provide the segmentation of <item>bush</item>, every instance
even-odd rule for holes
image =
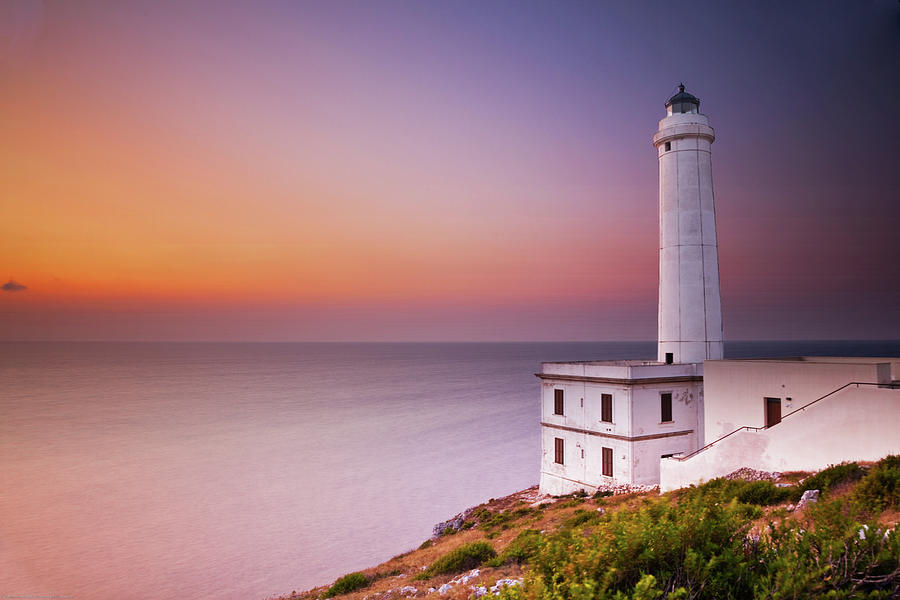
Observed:
[[[481,541],[462,545],[439,558],[422,573],[416,579],[424,579],[442,574],[450,574],[462,572],[477,567],[487,560],[494,558],[497,554],[491,545],[486,542]]]
[[[538,530],[532,529],[525,529],[514,539],[500,555],[484,563],[487,567],[497,567],[513,563],[521,565],[527,562],[535,555],[539,548],[542,539],[542,535]]]
[[[812,503],[800,518],[782,513],[765,527],[758,521],[764,511],[754,504],[771,502],[790,488],[778,488],[770,483],[720,480],[655,499],[647,499],[637,508],[611,511],[593,526],[591,533],[565,527],[556,532],[533,538],[533,547],[523,543],[528,563],[523,586],[501,591],[501,600],[709,600],[732,599],[785,600],[793,598],[867,599],[898,598],[900,583],[900,527],[885,531],[878,513],[864,507],[854,496],[870,499],[874,506],[900,502],[900,457],[890,457],[876,465],[850,495]],[[833,487],[855,475],[855,468],[841,465],[818,480]]]
[[[621,592],[636,593],[647,587],[639,597],[659,597],[651,591],[653,581],[645,576],[652,575],[661,588],[671,592],[684,587],[695,597],[718,598],[745,598],[753,596],[748,576],[750,562],[745,558],[744,537],[749,527],[748,509],[734,501],[722,503],[707,495],[697,493],[672,505],[668,498],[654,499],[637,510],[618,510],[605,517],[588,537],[578,530],[564,529],[546,539],[530,562],[526,590],[538,592],[531,597],[554,599],[613,599]]]
[[[850,462],[831,466],[804,480],[798,487],[796,491],[796,497],[798,500],[804,491],[818,489],[824,493],[840,484],[854,482],[858,481],[863,478],[865,471],[855,462]]]
[[[738,501],[746,504],[761,505],[766,506],[786,501],[793,495],[793,491],[789,488],[779,488],[770,481],[756,481],[752,482],[741,482],[745,484],[742,488],[738,490],[736,497]]]
[[[599,522],[602,517],[601,513],[595,510],[576,509],[572,516],[564,521],[563,526],[572,528],[582,526],[588,524],[593,524]]]
[[[495,513],[485,509],[480,509],[474,513],[475,518],[479,521],[481,530],[487,531],[493,528],[499,527],[503,529],[508,529],[513,521],[538,513],[536,509],[526,507],[522,507],[514,510],[508,510],[501,512]]]
[[[878,462],[863,479],[854,491],[854,498],[868,509],[881,510],[900,504],[900,456],[891,455]]]
[[[326,597],[333,597],[337,595],[349,593],[365,587],[369,584],[369,580],[362,572],[355,572],[343,576],[336,580],[326,592]]]
[[[725,503],[735,499],[744,504],[761,505],[770,505],[788,500],[794,492],[789,488],[780,488],[769,481],[755,481],[731,480],[719,478],[687,491],[686,498],[699,497],[714,501]]]
[[[795,520],[787,519],[771,527],[771,542],[764,547],[760,563],[763,567],[755,584],[756,598],[896,598],[900,583],[900,538],[895,532],[884,535],[875,522],[865,523],[860,520],[863,516],[854,505],[844,499],[826,500],[810,505],[809,512],[815,523],[814,528],[806,528]]]

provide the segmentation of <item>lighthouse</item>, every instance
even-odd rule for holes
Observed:
[[[668,363],[699,363],[706,359],[723,359],[723,336],[714,199],[711,163],[711,145],[716,137],[707,117],[699,112],[700,100],[686,91],[683,83],[665,105],[666,113],[653,137],[653,143],[658,152],[659,172],[659,276],[658,361]]]
[[[707,117],[699,113],[700,101],[683,87],[665,103],[666,114],[653,138],[659,161],[660,240],[658,360],[591,360],[542,363],[538,377],[541,381],[541,455],[540,492],[558,496],[575,492],[638,490],[657,485],[664,491],[697,484],[747,467],[761,471],[813,471],[848,460],[874,460],[900,452],[900,358],[804,357],[724,360],[715,212],[711,168],[711,143],[716,139]]]

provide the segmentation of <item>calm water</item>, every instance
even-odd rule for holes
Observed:
[[[78,599],[139,598],[258,599],[326,583],[341,574],[372,565],[414,547],[430,535],[431,526],[466,507],[537,483],[539,463],[538,380],[539,361],[646,357],[655,354],[654,343],[488,344],[99,344],[0,343],[0,596],[61,594]],[[812,354],[900,355],[900,342],[730,343],[729,356]]]

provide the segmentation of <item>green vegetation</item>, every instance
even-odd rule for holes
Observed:
[[[538,550],[542,539],[541,534],[538,530],[532,529],[525,529],[519,533],[515,539],[496,557],[485,562],[484,565],[488,567],[499,567],[508,564],[515,564],[522,565],[532,558]]]
[[[579,508],[575,510],[571,517],[567,519],[563,522],[563,527],[567,527],[571,528],[578,527],[599,522],[602,516],[598,511]]]
[[[365,587],[369,584],[369,579],[362,572],[355,572],[343,576],[336,580],[326,592],[326,597],[333,597],[337,595],[349,593]]]
[[[499,512],[495,512],[491,511],[486,508],[480,508],[473,512],[473,517],[479,524],[480,529],[487,531],[497,528],[505,530],[509,528],[513,522],[538,513],[538,509],[534,509],[527,507],[521,507],[516,509]]]
[[[900,530],[879,524],[885,509],[900,505],[900,457],[887,457],[867,472],[854,463],[831,467],[795,488],[780,488],[771,483],[719,480],[657,498],[645,497],[605,514],[577,509],[554,534],[522,533],[492,564],[504,564],[499,558],[518,552],[526,565],[524,586],[504,590],[503,600],[573,600],[684,599],[889,598],[900,598]],[[763,509],[798,496],[810,481],[832,492],[795,515],[781,508]]]
[[[459,573],[479,566],[486,561],[496,557],[496,552],[490,544],[482,541],[462,545],[440,557],[416,578],[425,579],[438,575]]]
[[[720,478],[709,482],[698,488],[692,488],[694,494],[719,502],[728,502],[735,499],[740,503],[759,506],[767,506],[783,502],[791,498],[794,494],[791,488],[779,488],[770,481],[755,481],[731,480]]]
[[[852,483],[861,480],[866,472],[855,462],[849,462],[831,466],[804,480],[798,485],[796,496],[797,500],[804,491],[819,489],[824,495],[831,489],[843,484]]]
[[[328,588],[291,596],[292,600],[320,600],[347,593],[346,600],[381,597],[397,599],[398,576],[419,580],[438,578],[426,585],[436,588],[454,575],[480,567],[479,586],[508,577],[523,583],[501,591],[501,600],[687,600],[728,599],[779,600],[808,598],[849,599],[900,598],[900,456],[891,456],[871,466],[848,463],[835,465],[803,480],[804,472],[788,473],[786,478],[797,484],[721,479],[658,496],[652,493],[572,495],[530,508],[534,495],[522,493],[487,503],[468,512],[459,529],[423,542],[419,549],[396,556],[375,570],[345,575]],[[797,509],[791,507],[808,488],[822,491],[818,501]],[[460,588],[454,597],[460,598],[471,590]]]
[[[891,456],[884,459],[875,465],[854,491],[854,495],[857,501],[876,510],[883,510],[900,506],[900,456]]]

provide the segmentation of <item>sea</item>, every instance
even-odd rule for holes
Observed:
[[[655,356],[654,342],[550,343],[108,343],[0,342],[0,598],[260,600],[329,583],[340,575],[374,565],[414,548],[430,536],[433,525],[469,507],[537,484],[540,459],[538,370],[542,361],[644,358]],[[812,355],[900,356],[900,342],[728,342],[728,357]]]

